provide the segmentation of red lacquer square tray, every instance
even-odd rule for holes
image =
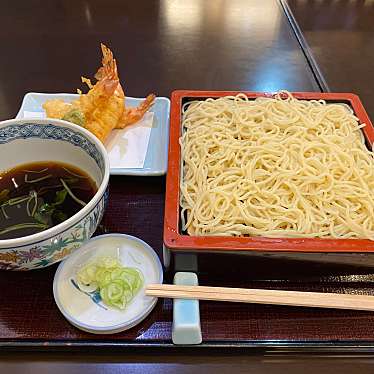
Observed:
[[[181,107],[186,101],[220,97],[228,95],[235,95],[239,93],[235,91],[198,91],[180,90],[172,92],[171,106],[169,152],[166,191],[164,228],[164,244],[167,249],[178,251],[212,251],[245,252],[253,251],[260,252],[321,252],[331,252],[335,253],[350,252],[363,253],[374,252],[374,241],[357,239],[332,239],[310,238],[277,238],[255,237],[236,237],[190,236],[180,232],[180,208],[179,203],[180,195],[179,191],[181,166],[180,168],[181,156],[179,141],[182,129],[181,122]],[[350,93],[293,92],[295,98],[309,100],[325,100],[332,103],[344,103],[350,106],[361,123],[367,124],[362,130],[367,144],[371,147],[374,142],[374,128],[358,96]],[[272,97],[275,93],[244,92],[249,98],[264,97]]]

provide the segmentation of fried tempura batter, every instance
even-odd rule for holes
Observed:
[[[101,44],[102,54],[103,52],[102,65],[95,75],[97,82],[94,86],[89,79],[82,77],[82,81],[88,85],[89,89],[88,94],[83,94],[79,91],[80,95],[79,98],[71,103],[67,103],[59,99],[49,100],[44,103],[43,107],[48,117],[62,119],[72,122],[84,127],[104,142],[112,130],[116,128],[123,128],[140,120],[148,109],[153,105],[155,99],[155,95],[151,94],[136,108],[125,107],[125,96],[119,80],[116,62],[111,51],[103,44]]]

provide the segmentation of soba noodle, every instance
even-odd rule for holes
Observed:
[[[244,94],[200,101],[187,102],[183,107],[183,134],[180,140],[182,155],[181,200],[180,198],[182,227],[189,235],[234,236],[365,238],[374,240],[374,154],[366,148],[360,128],[365,126],[342,104],[327,104],[322,100],[298,100],[285,90],[272,98],[248,99]]]

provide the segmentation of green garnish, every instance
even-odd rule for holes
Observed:
[[[38,190],[38,194],[39,196],[52,189],[57,189],[55,188],[63,187],[62,184],[59,184],[55,185],[45,186],[41,188]]]
[[[7,214],[4,207],[2,206],[0,207],[5,219],[9,219],[10,218]]]
[[[2,204],[2,206],[7,206],[5,205],[11,206],[19,204],[29,199],[30,197],[27,195],[23,195],[25,196],[21,196],[9,199],[9,200]]]
[[[84,127],[85,123],[85,118],[84,114],[78,109],[76,107],[65,114],[62,118],[62,120],[65,120],[76,124],[80,126]]]
[[[67,177],[69,178],[64,177],[64,181],[69,184],[73,184],[78,182],[79,181],[78,178],[74,177]]]
[[[52,174],[49,174],[45,176],[31,180],[28,179],[28,174],[25,174],[24,181],[27,183],[36,183],[42,181],[51,177],[52,177]]]
[[[79,204],[83,206],[87,205],[86,203],[75,196],[67,184],[63,179],[60,179],[61,182],[64,187],[69,195],[71,196],[71,198]]]
[[[93,262],[87,264],[77,272],[77,280],[82,288],[90,288],[91,292],[97,290],[105,304],[120,309],[125,309],[128,303],[130,303],[143,286],[144,280],[142,273],[137,268],[123,267],[122,265],[118,260],[112,257],[102,257]]]
[[[24,195],[12,198],[9,198],[10,191],[6,188],[0,192],[0,212],[4,217],[6,219],[10,219],[11,213],[7,212],[4,208],[24,203],[25,205],[27,215],[35,220],[35,222],[29,223],[27,222],[14,225],[6,228],[0,231],[0,235],[13,231],[28,228],[39,228],[44,229],[50,227],[53,223],[53,221],[63,222],[69,217],[61,210],[59,208],[65,201],[68,195],[76,202],[84,207],[86,203],[78,198],[71,190],[68,184],[69,183],[73,184],[79,181],[77,174],[72,176],[65,179],[60,179],[61,185],[49,186],[43,187],[37,192],[34,190],[30,191],[29,195]],[[62,189],[57,191],[53,202],[48,203],[44,202],[40,195],[52,188],[62,187]],[[27,173],[24,178],[26,183],[36,183],[52,177],[52,175],[50,174],[34,179],[30,179]],[[41,173],[49,169],[45,169],[36,173]]]
[[[0,235],[2,235],[9,232],[17,230],[31,228],[36,228],[45,229],[49,226],[44,224],[38,223],[21,223],[23,224],[18,224],[11,226],[8,227],[1,231],[0,230]]]
[[[26,209],[29,216],[33,217],[36,212],[38,201],[36,192],[33,190],[31,191],[30,192],[30,198],[27,200]],[[34,205],[32,211],[30,211],[30,205],[32,200],[34,200]]]
[[[48,224],[51,222],[51,218],[52,216],[57,217],[60,219],[64,213],[56,210],[56,206],[63,204],[66,198],[68,192],[64,188],[63,190],[57,191],[56,194],[55,199],[53,203],[45,203],[41,205],[37,211],[33,216],[35,220],[39,222],[44,224]],[[66,215],[63,216],[66,217]],[[62,221],[64,220],[63,218]]]
[[[66,214],[60,210],[55,210],[53,214],[53,216],[57,221],[62,222],[66,220],[68,218]]]
[[[33,217],[36,221],[42,224],[49,225],[51,224],[51,218],[55,208],[54,208],[53,204],[43,203],[36,212]]]
[[[61,205],[65,200],[67,194],[67,190],[64,189],[56,192],[55,202],[53,204],[54,206],[59,205]]]

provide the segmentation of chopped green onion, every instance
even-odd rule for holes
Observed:
[[[86,203],[75,196],[67,184],[63,179],[60,179],[61,182],[64,187],[67,191],[67,192],[72,198],[75,201],[79,204],[83,206],[87,205]]]
[[[134,297],[140,290],[143,286],[144,280],[142,273],[137,269],[128,267],[123,267],[117,259],[112,257],[102,257],[95,262],[89,263],[82,268],[77,273],[77,277],[78,285],[79,283],[83,290],[88,288],[92,291],[98,290],[103,301],[106,305],[121,309],[125,309],[128,303],[130,303]]]

